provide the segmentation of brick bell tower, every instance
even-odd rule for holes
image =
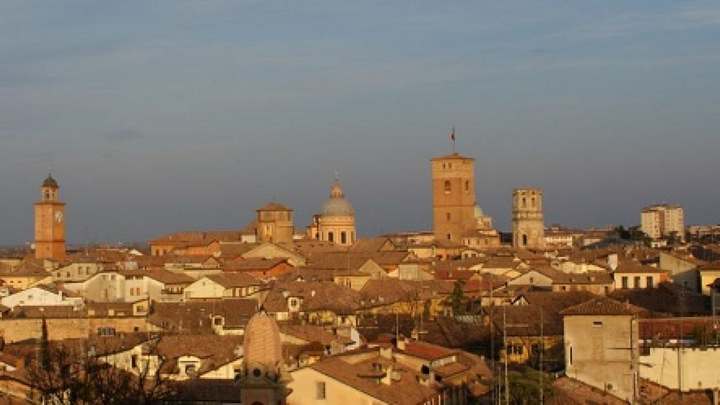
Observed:
[[[468,232],[475,230],[477,226],[475,214],[476,198],[475,191],[474,162],[473,158],[463,156],[457,153],[453,153],[450,155],[432,158],[431,163],[433,206],[433,230],[436,240],[448,240],[458,243],[462,243],[462,237]]]
[[[50,174],[43,182],[41,188],[41,199],[34,204],[35,216],[35,258],[42,259],[63,260],[66,254],[65,245],[65,220],[64,213],[65,203],[59,201],[59,186],[56,180]]]
[[[512,219],[513,241],[513,247],[527,249],[544,249],[544,225],[543,202],[543,190],[538,188],[518,188],[513,191]]]

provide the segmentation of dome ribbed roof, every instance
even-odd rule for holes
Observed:
[[[354,216],[354,210],[350,203],[345,199],[343,191],[339,181],[335,181],[331,188],[330,197],[324,204],[322,208],[322,216]]]
[[[52,174],[48,174],[48,176],[43,182],[42,187],[45,188],[59,188],[59,186],[57,182],[51,175]]]
[[[246,364],[260,364],[272,368],[280,364],[282,360],[281,342],[279,329],[277,324],[273,318],[269,317],[265,311],[261,311],[252,316],[246,326],[243,345]]]

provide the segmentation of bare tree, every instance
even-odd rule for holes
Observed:
[[[26,360],[25,368],[33,391],[46,404],[81,404],[85,405],[106,404],[151,404],[158,403],[174,394],[175,388],[171,382],[161,376],[162,360],[159,360],[156,367],[150,367],[149,362],[145,362],[144,366],[139,368],[137,375],[115,367],[103,361],[101,356],[97,354],[95,348],[84,345],[76,345],[50,344],[47,338],[47,328],[43,319],[42,335],[35,356],[29,356]]]

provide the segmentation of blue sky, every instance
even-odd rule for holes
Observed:
[[[369,1],[66,1],[60,2],[5,0],[0,5],[0,245],[32,240],[32,203],[39,195],[38,187],[50,167],[61,185],[62,198],[67,202],[68,238],[71,242],[141,240],[173,230],[242,227],[265,201],[276,199],[296,209],[298,227],[304,226],[323,203],[336,169],[356,210],[360,234],[430,228],[429,157],[448,152],[447,131],[456,125],[459,150],[476,158],[478,201],[502,229],[509,229],[511,190],[526,184],[545,188],[546,222],[580,226],[638,223],[640,207],[655,202],[682,203],[689,223],[720,222],[718,179],[720,138],[720,4],[716,1],[511,1],[507,2]]]

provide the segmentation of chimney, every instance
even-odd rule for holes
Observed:
[[[393,381],[392,377],[393,373],[393,365],[389,365],[385,371],[385,375],[381,378],[381,383],[385,385],[391,385]]]
[[[392,351],[392,347],[390,346],[380,346],[380,350],[379,351],[380,357],[384,358],[385,359],[391,359],[393,358]]]
[[[617,269],[618,265],[618,256],[617,252],[612,254],[608,255],[607,259],[608,267],[612,270],[610,271],[614,271]]]
[[[397,338],[397,349],[401,351],[405,351],[406,347],[407,340],[405,337],[401,336]]]

